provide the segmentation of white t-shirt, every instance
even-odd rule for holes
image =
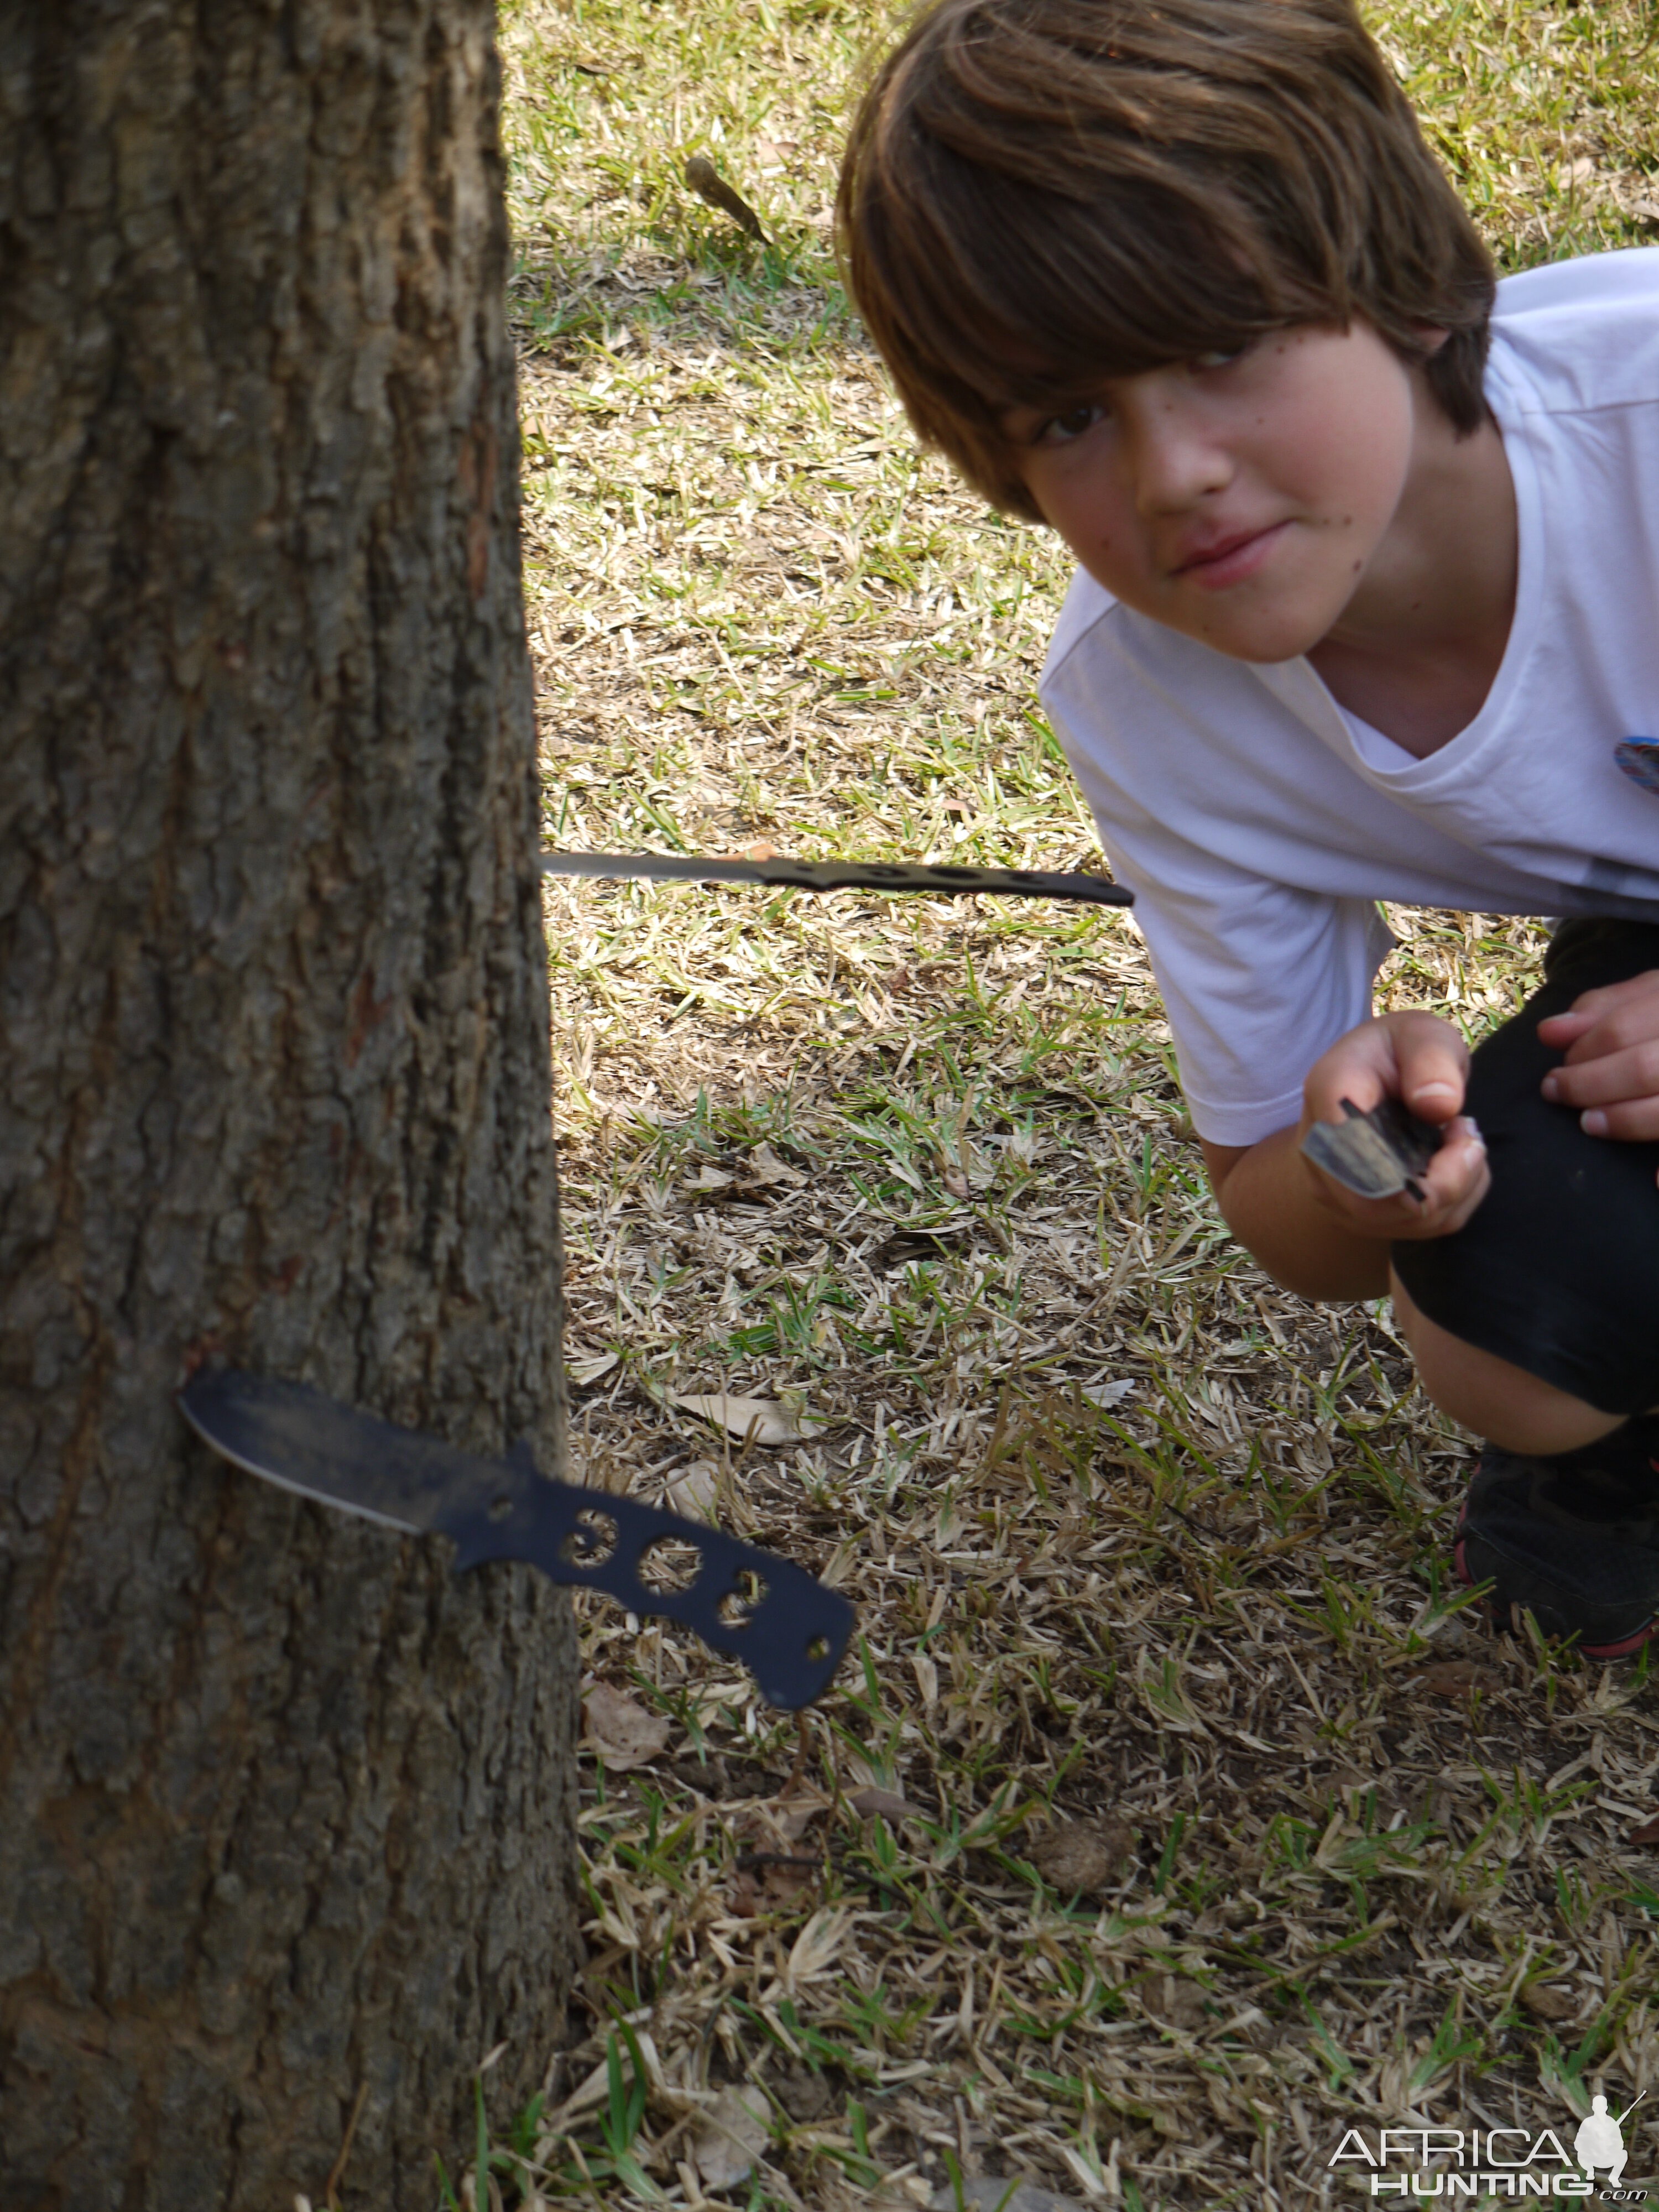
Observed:
[[[1042,679],[1042,699],[1093,811],[1115,875],[1130,887],[1165,1003],[1194,1125],[1213,1143],[1247,1146],[1298,1118],[1304,1073],[1331,1042],[1370,1017],[1371,981],[1391,940],[1374,902],[1545,915],[1609,914],[1659,921],[1659,247],[1609,253],[1520,273],[1500,283],[1486,386],[1514,477],[1520,532],[1517,598],[1509,642],[1492,691],[1474,722],[1423,761],[1340,708],[1306,659],[1260,665],[1234,659],[1127,608],[1080,572],[1066,598]]]

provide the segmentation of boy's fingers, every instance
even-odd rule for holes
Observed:
[[[1432,1020],[1421,1024],[1400,1025],[1394,1033],[1400,1096],[1406,1106],[1424,1119],[1439,1124],[1449,1121],[1460,1112],[1464,1098],[1468,1055],[1462,1041],[1442,1022]]]
[[[1659,1141],[1659,1096],[1647,1096],[1588,1109],[1580,1115],[1582,1127],[1593,1136],[1632,1142]]]
[[[1659,1038],[1577,1062],[1570,1061],[1547,1073],[1542,1083],[1543,1097],[1552,1103],[1581,1109],[1644,1102],[1659,1097]]]
[[[1491,1182],[1485,1147],[1473,1122],[1460,1119],[1419,1182],[1423,1195],[1419,1200],[1406,1191],[1385,1199],[1365,1200],[1347,1190],[1311,1162],[1306,1163],[1316,1182],[1324,1206],[1366,1237],[1380,1240],[1433,1238],[1462,1227],[1485,1196]]]
[[[1586,1060],[1659,1034],[1659,969],[1581,994],[1568,1011],[1540,1020],[1536,1030],[1541,1042],[1553,1049],[1569,1049],[1570,1059]]]
[[[1491,1178],[1486,1147],[1473,1121],[1460,1117],[1420,1181],[1425,1196],[1421,1217],[1430,1224],[1419,1233],[1442,1236],[1462,1226],[1487,1193]]]

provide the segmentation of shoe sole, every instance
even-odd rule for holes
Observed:
[[[1609,1661],[1632,1656],[1659,1634],[1659,1620],[1650,1617],[1647,1623],[1626,1637],[1609,1643],[1577,1643],[1576,1648],[1585,1656],[1600,1661]],[[1468,1566],[1464,1531],[1464,1515],[1461,1513],[1452,1558],[1456,1577],[1466,1587],[1474,1587],[1476,1579]],[[1508,1622],[1499,1621],[1499,1626],[1508,1626]]]

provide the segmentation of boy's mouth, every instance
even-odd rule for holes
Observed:
[[[1231,532],[1188,548],[1171,572],[1176,576],[1210,589],[1223,589],[1255,574],[1286,526],[1281,521],[1260,529]]]

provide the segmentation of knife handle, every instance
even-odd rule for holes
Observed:
[[[560,1584],[597,1589],[635,1613],[680,1621],[712,1648],[748,1665],[768,1703],[792,1711],[812,1701],[828,1687],[848,1644],[855,1618],[852,1603],[787,1559],[744,1543],[720,1529],[626,1498],[544,1478],[521,1463],[502,1467],[498,1494],[485,1505],[449,1510],[434,1524],[456,1542],[458,1572],[495,1559],[524,1559]]]

